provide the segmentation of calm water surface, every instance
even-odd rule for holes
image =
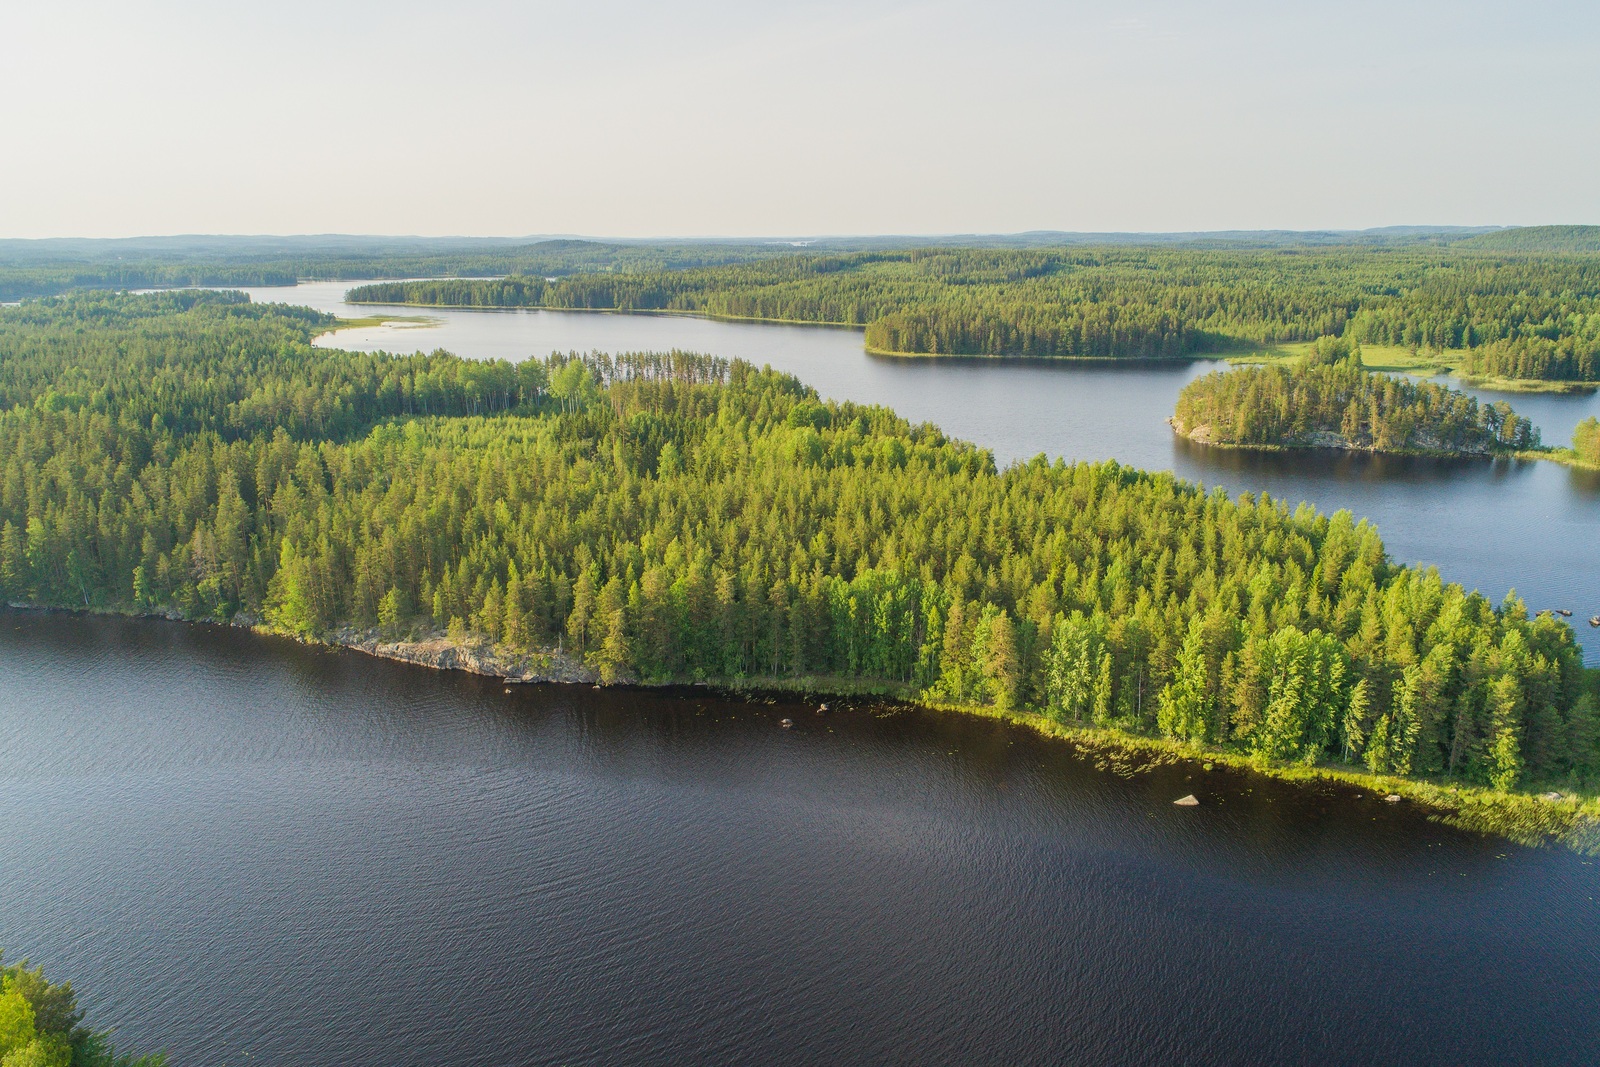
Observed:
[[[443,347],[466,357],[520,359],[557,351],[629,351],[679,348],[764,363],[795,374],[828,397],[888,405],[914,421],[928,420],[951,434],[990,447],[1001,464],[1039,454],[1076,460],[1112,459],[1149,470],[1170,470],[1191,481],[1314,504],[1328,513],[1343,508],[1377,523],[1392,556],[1400,562],[1435,564],[1448,579],[1482,590],[1495,601],[1515,588],[1533,609],[1568,608],[1591,662],[1600,663],[1600,634],[1582,621],[1600,610],[1600,475],[1547,463],[1481,459],[1439,460],[1332,453],[1256,454],[1208,448],[1177,438],[1165,423],[1184,383],[1217,367],[1211,362],[1142,365],[973,360],[898,360],[867,357],[858,330],[714,322],[686,317],[568,312],[425,309],[436,325],[425,329],[385,327],[338,332],[320,343],[360,350],[414,351]],[[1600,414],[1600,394],[1506,396],[1477,390],[1484,399],[1509,399],[1540,426],[1547,441],[1565,444],[1582,418]],[[342,295],[354,282],[250,290],[254,298],[305,304],[348,317],[370,314],[376,309],[345,304]],[[419,308],[378,309],[415,316]]]
[[[0,943],[79,981],[96,1024],[116,1024],[126,1046],[170,1048],[179,1064],[1152,1064],[1592,1064],[1600,1044],[1600,917],[1595,866],[1570,852],[1526,850],[1442,828],[1367,794],[1301,790],[1183,765],[1123,778],[1023,731],[961,717],[725,702],[707,694],[517,688],[214,628],[0,611]],[[1194,810],[1170,804],[1190,791],[1205,802]]]

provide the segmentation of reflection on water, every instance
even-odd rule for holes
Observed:
[[[0,610],[0,944],[79,982],[96,1025],[118,1024],[125,1044],[168,1047],[180,1064],[813,1063],[1589,1063],[1600,1042],[1600,931],[1595,868],[1569,852],[1525,850],[1443,828],[1410,808],[1339,788],[1303,789],[1182,764],[1124,778],[1024,731],[987,720],[841,704],[824,717],[810,704],[733,702],[699,689],[669,693],[503,685],[209,627]],[[1177,809],[1170,801],[1193,791],[1203,806]]]
[[[1481,589],[1495,602],[1515,588],[1534,609],[1568,607],[1581,619],[1600,612],[1600,567],[1595,564],[1596,531],[1600,531],[1600,476],[1547,463],[1480,459],[1448,460],[1317,452],[1266,454],[1202,447],[1176,437],[1166,424],[1183,384],[1216,368],[1213,363],[1088,363],[979,359],[915,359],[868,357],[858,330],[718,322],[681,316],[570,312],[425,309],[438,325],[423,330],[380,327],[333,333],[319,343],[362,350],[447,349],[468,357],[522,359],[555,351],[685,349],[753,361],[793,373],[829,397],[890,406],[914,422],[926,421],[990,448],[1001,464],[1042,454],[1076,460],[1114,460],[1144,469],[1173,471],[1183,478],[1235,492],[1267,493],[1293,504],[1307,500],[1327,512],[1343,509],[1376,522],[1394,559],[1437,566],[1447,579]],[[1600,394],[1518,394],[1509,398],[1541,426],[1548,441],[1565,442],[1581,418],[1600,414]],[[416,316],[418,308],[372,308],[343,304],[343,292],[354,283],[310,283],[290,289],[250,290],[255,298],[302,303],[351,318],[380,310]],[[1580,624],[1576,631],[1592,662],[1600,662],[1600,632]],[[1503,396],[1472,389],[1487,400]]]

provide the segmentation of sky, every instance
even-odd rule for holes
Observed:
[[[444,235],[737,236],[1354,228],[1406,224],[1497,225],[1600,222],[1600,7],[1592,0],[1323,0],[1319,3],[850,0],[841,2],[727,0],[439,3],[281,0],[254,4],[0,0],[0,237],[123,236],[182,233],[347,233]]]

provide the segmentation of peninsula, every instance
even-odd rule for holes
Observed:
[[[1240,499],[1118,465],[1034,461],[997,471],[990,453],[877,407],[827,401],[789,375],[681,352],[507,362],[340,352],[311,346],[327,317],[227,293],[75,294],[0,311],[0,595],[22,604],[227,621],[412,659],[549,678],[570,668],[605,683],[705,681],[835,692],[867,690],[1277,769],[1339,768],[1411,782],[1445,807],[1482,794],[1525,816],[1528,789],[1600,778],[1600,706],[1568,624],[1509,599],[1497,606],[1430,571],[1393,565],[1371,525],[1249,496]],[[487,649],[469,663],[454,648]],[[1578,819],[1576,803],[1548,811]]]

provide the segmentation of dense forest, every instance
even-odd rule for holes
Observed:
[[[29,969],[26,959],[18,964],[0,967],[0,1063],[7,1067],[164,1067],[167,1059],[161,1055],[137,1057],[116,1054],[111,1045],[109,1033],[90,1030],[82,1025],[84,1017],[71,983],[54,983],[44,976],[41,968]]]
[[[1510,453],[1540,448],[1539,431],[1503,401],[1485,405],[1457,390],[1364,370],[1359,347],[1341,338],[1321,338],[1292,369],[1278,364],[1215,372],[1186,384],[1178,399],[1172,424],[1181,433],[1209,443],[1237,446],[1296,447],[1335,447],[1386,452]]]
[[[221,294],[80,295],[0,309],[0,587],[12,602],[253,620],[310,637],[347,624],[397,636],[450,630],[518,649],[561,648],[607,680],[810,679],[819,686],[873,682],[953,703],[1036,711],[1055,719],[1229,747],[1269,761],[1349,760],[1372,769],[1497,786],[1593,781],[1600,772],[1600,715],[1569,626],[1510,599],[1497,607],[1425,570],[1393,566],[1369,524],[1248,495],[1238,498],[1118,466],[1032,462],[997,471],[989,453],[877,408],[824,402],[791,376],[681,353],[503,363],[343,353],[310,347],[320,316]]]
[[[1493,254],[1446,248],[1231,249],[1109,246],[1048,249],[917,249],[846,254],[799,254],[702,269],[612,272],[571,276],[381,283],[352,290],[355,302],[693,312],[717,316],[864,326],[869,349],[892,353],[1137,358],[1171,357],[1339,335],[1353,342],[1436,350],[1468,349],[1470,373],[1486,376],[1568,380],[1600,380],[1600,254]]]

